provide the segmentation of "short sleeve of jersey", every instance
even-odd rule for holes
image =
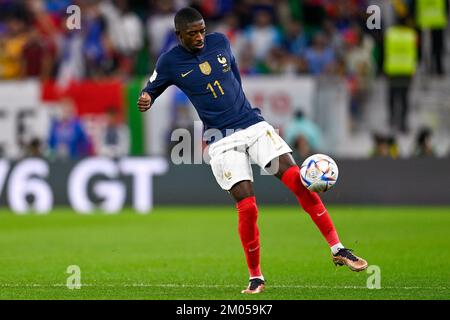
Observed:
[[[147,92],[151,97],[153,103],[157,97],[162,94],[167,87],[173,84],[171,77],[171,73],[169,59],[168,55],[164,54],[158,60],[156,64],[155,70],[154,70],[145,87],[141,92]]]

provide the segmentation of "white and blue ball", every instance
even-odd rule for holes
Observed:
[[[336,162],[330,157],[326,155],[322,154],[314,154],[306,159],[301,166],[300,171],[300,175],[302,184],[310,191],[319,193],[327,191],[333,187],[337,181],[339,172]]]

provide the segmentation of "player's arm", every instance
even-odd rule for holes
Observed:
[[[141,92],[140,96],[137,102],[138,108],[140,112],[144,112],[150,109],[156,98],[163,93],[166,88],[172,84],[170,76],[170,69],[167,62],[167,57],[163,56],[158,60],[155,70],[147,83],[145,88]]]

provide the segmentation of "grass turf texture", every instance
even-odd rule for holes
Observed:
[[[128,209],[118,215],[80,215],[66,209],[59,209],[45,216],[30,215],[18,216],[4,210],[0,212],[0,299],[259,299],[283,299],[288,300],[311,299],[450,299],[450,235],[450,207],[328,207],[344,244],[381,269],[381,289],[367,289],[366,282],[371,275],[366,272],[355,273],[344,267],[336,267],[332,264],[329,248],[310,218],[297,207],[260,206],[259,222],[262,246],[262,266],[267,282],[266,291],[260,295],[243,295],[239,293],[247,284],[248,276],[243,253],[237,233],[237,215],[233,207],[158,207],[149,215],[139,215]],[[69,290],[66,286],[68,265],[78,265],[81,270],[82,289]]]

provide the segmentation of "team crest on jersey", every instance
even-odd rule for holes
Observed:
[[[218,61],[221,65],[223,69],[223,72],[228,72],[230,69],[229,65],[228,65],[226,57],[223,57],[222,54],[218,54],[220,55],[217,55],[217,59]]]
[[[199,65],[199,67],[202,73],[206,75],[210,75],[212,70],[212,69],[209,63],[208,62],[208,61],[204,62]]]

